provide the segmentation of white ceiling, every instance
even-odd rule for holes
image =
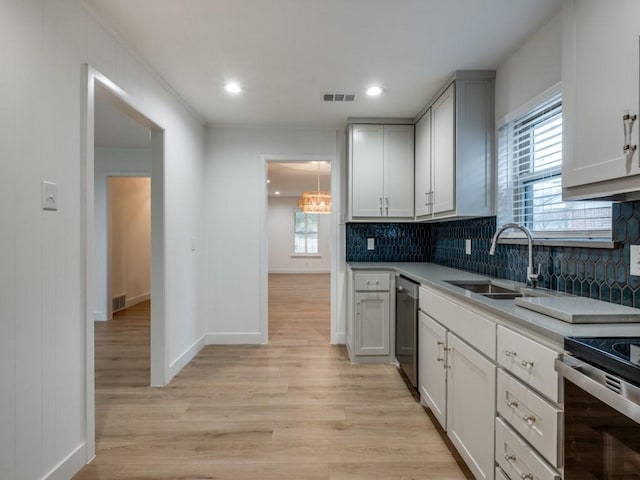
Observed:
[[[275,192],[279,191],[282,197],[289,196],[299,197],[303,191],[316,191],[318,188],[318,176],[320,180],[320,190],[325,191],[330,191],[331,187],[331,165],[327,162],[304,162],[267,162],[267,177],[269,181],[267,188],[268,196],[276,196]]]
[[[557,10],[561,0],[160,0],[84,0],[85,4],[142,59],[162,76],[189,105],[209,124],[231,124],[343,126],[349,116],[414,117],[451,73],[459,69],[495,69]],[[350,104],[323,104],[320,93],[327,91],[356,92],[357,102]],[[223,90],[223,85],[232,78],[245,88],[242,94],[232,97]],[[365,97],[364,90],[372,83],[382,84],[386,92],[379,98]]]

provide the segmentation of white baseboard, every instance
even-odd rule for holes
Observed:
[[[268,273],[271,274],[327,274],[331,273],[329,269],[270,269]]]
[[[106,311],[94,311],[94,321],[106,321],[108,320]]]
[[[343,333],[337,333],[335,334],[333,339],[332,340],[332,344],[337,345],[344,345],[347,343],[346,340],[346,333],[342,332]]]
[[[169,381],[178,373],[193,359],[206,344],[206,335],[202,335],[196,342],[189,347],[174,361],[169,365]]]
[[[41,479],[44,480],[67,480],[73,477],[86,463],[86,442],[83,442],[72,452]]]
[[[206,345],[229,345],[233,344],[246,345],[259,345],[264,344],[263,335],[258,332],[254,332],[250,333],[211,333],[207,334]]]
[[[135,297],[127,298],[125,302],[125,308],[128,308],[139,303],[150,300],[150,292]]]

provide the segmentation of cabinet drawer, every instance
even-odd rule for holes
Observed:
[[[355,289],[357,291],[389,291],[390,287],[390,273],[356,273],[354,281]]]
[[[497,380],[497,410],[504,419],[521,435],[530,443],[554,466],[559,467],[562,459],[559,450],[560,444],[558,436],[560,423],[562,419],[562,411],[554,406],[532,391],[519,381],[502,370],[499,370]]]
[[[501,419],[496,418],[496,460],[498,464],[509,477],[513,479],[540,480],[560,480],[560,475],[552,468],[523,440],[516,435]]]
[[[555,402],[559,402],[559,383],[557,374],[554,369],[554,362],[559,353],[515,332],[499,325],[497,335],[497,358],[499,364],[519,378]]]
[[[496,467],[495,478],[497,480],[510,480],[499,467]]]
[[[445,293],[440,293],[421,286],[419,296],[419,308],[441,324],[472,345],[491,359],[495,359],[496,343],[496,324],[447,297]]]

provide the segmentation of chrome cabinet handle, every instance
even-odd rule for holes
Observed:
[[[388,217],[389,213],[389,201],[388,197],[385,197],[385,204],[386,214]]]
[[[511,454],[505,454],[504,457],[508,462],[515,462],[516,460],[516,456]]]
[[[534,416],[522,416],[523,420],[527,422],[530,426],[531,425],[536,422],[536,417]]]
[[[634,114],[630,114],[628,110],[624,112],[623,119],[624,138],[623,153],[628,156],[633,156],[633,154],[637,149],[637,145],[631,145],[633,125],[637,119],[637,115]]]
[[[523,360],[522,362],[521,360],[521,365],[526,368],[531,368],[534,366],[534,362],[532,361]]]
[[[506,402],[505,400],[506,405],[511,408],[517,408],[519,405],[517,401],[511,401],[507,400]]]
[[[534,478],[533,474],[521,474],[520,477],[523,480],[534,480]]]
[[[443,362],[444,360],[444,358],[442,358],[438,357],[437,359],[436,357],[437,362]]]
[[[517,356],[517,352],[505,350],[504,349],[503,354],[506,356],[512,358]]]
[[[380,204],[379,208],[380,212],[380,216],[384,215],[383,214],[383,201],[382,197],[379,197],[379,204]]]

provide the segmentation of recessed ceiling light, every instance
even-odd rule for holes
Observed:
[[[279,191],[275,191],[274,193],[275,195],[279,195],[282,193]]]
[[[383,89],[381,87],[377,86],[371,86],[366,90],[366,94],[370,96],[377,96],[382,94],[383,93]]]
[[[267,183],[269,184],[270,183],[270,179],[267,179]]]
[[[225,85],[225,89],[228,93],[237,94],[241,92],[242,90],[239,84],[238,84],[234,82],[230,82]]]

